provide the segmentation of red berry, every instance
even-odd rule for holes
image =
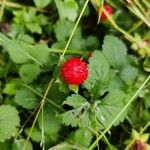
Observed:
[[[84,62],[84,61],[77,57],[73,57],[71,58],[70,58],[67,60],[66,61],[62,66],[61,69],[61,74],[62,78],[66,83],[74,85],[78,85],[83,83],[87,78],[88,74],[88,67],[87,63]]]
[[[135,140],[131,148],[131,150],[146,150],[147,148],[146,149],[146,145],[143,141],[136,139],[138,140]]]
[[[113,11],[112,12],[112,7],[108,5],[104,5],[103,8],[103,10],[104,8],[106,12],[110,15],[112,15]],[[104,11],[101,16],[101,20],[107,20],[107,17],[104,13]]]

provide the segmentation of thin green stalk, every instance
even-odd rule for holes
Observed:
[[[60,55],[60,59],[61,61],[64,56],[69,46],[75,32],[79,23],[84,12],[89,1],[90,0],[86,0],[86,1],[79,16],[73,29],[70,36],[68,41],[61,56]]]
[[[143,3],[149,8],[150,8],[150,2],[146,0],[142,0]]]
[[[143,8],[142,4],[138,1],[140,0],[134,0],[134,2],[139,8],[144,15],[147,16],[147,14],[145,10],[145,8]]]
[[[93,150],[94,148],[102,137],[110,130],[113,125],[120,117],[128,107],[133,101],[137,96],[139,93],[147,83],[150,79],[150,74],[145,81],[137,91],[131,98],[129,101],[121,111],[114,119],[109,125],[102,133],[93,143],[89,148],[88,150]]]
[[[0,5],[3,5],[8,7],[17,8],[30,8],[35,10],[36,11],[43,13],[51,13],[49,11],[39,8],[38,8],[31,6],[24,5],[12,2],[5,2],[5,3],[2,1],[0,1]]]
[[[24,84],[25,87],[38,96],[42,98],[43,98],[43,95],[35,90],[35,89],[28,85]],[[61,108],[63,107],[61,107],[53,101],[47,98],[45,98],[46,101],[50,103],[50,104],[58,109],[62,112],[65,111]]]
[[[45,93],[42,100],[41,99],[41,104],[36,115],[30,130],[24,145],[23,148],[23,150],[26,150],[26,147],[27,145],[32,132],[36,122],[43,107],[45,103],[45,98],[46,98],[49,91],[51,87],[53,82],[54,82],[54,79],[52,78],[49,83]]]
[[[2,16],[3,18],[4,11],[6,0],[3,0],[3,4],[1,5],[0,14],[0,23],[2,20]]]
[[[143,21],[141,19],[140,21],[134,24],[128,31],[128,33],[131,33],[138,29],[143,23]]]
[[[22,132],[24,128],[27,123],[35,113],[41,104],[42,103],[39,103],[34,110],[30,115],[28,118],[21,127],[21,129],[20,129],[18,134],[16,135],[15,139],[16,141],[18,137]]]
[[[145,14],[144,16],[143,14],[136,6],[131,0],[130,1],[126,0],[132,7],[137,17],[138,17],[142,20],[143,20],[144,23],[149,27],[150,27],[150,20],[146,18]],[[131,10],[131,9],[130,8],[130,10]]]
[[[66,54],[77,54],[82,55],[86,53],[88,54],[88,52],[87,51],[79,50],[68,50],[67,49]],[[51,53],[58,53],[62,54],[64,50],[62,49],[58,49],[50,48],[49,51]]]

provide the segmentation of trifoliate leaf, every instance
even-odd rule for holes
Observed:
[[[14,136],[16,135],[18,131],[17,127],[19,127],[20,121],[18,114],[18,112],[15,107],[14,107],[7,105],[4,105],[0,106],[0,132],[1,130],[0,135],[0,142],[4,142],[6,139],[10,139],[12,137],[10,136]]]
[[[82,147],[87,147],[87,149],[90,145],[91,141],[93,137],[92,133],[89,129],[85,128],[81,128],[77,129],[74,133],[72,133],[71,137],[71,141],[77,145],[81,146]]]
[[[99,95],[103,94],[103,91],[108,87],[111,75],[110,71],[110,67],[108,62],[104,55],[99,51],[94,51],[96,52],[93,52],[92,56],[89,61],[89,73],[88,78],[85,82],[84,84],[85,88],[87,88],[89,91],[92,97],[97,97]]]
[[[107,95],[101,102],[98,102],[98,107],[96,107],[96,115],[100,123],[101,128],[106,128],[115,118],[121,111],[124,107],[126,103],[125,98],[126,100],[126,98],[125,94],[121,91],[113,91]],[[125,113],[124,113],[115,124],[117,125],[120,121],[123,121],[125,117]]]
[[[18,139],[20,140],[15,140],[13,144],[12,143],[12,147],[11,150],[19,150],[23,149],[26,141],[25,139]],[[32,145],[30,141],[29,140],[26,146],[26,150],[33,150],[33,149]]]
[[[41,7],[42,8],[47,6],[51,1],[52,0],[34,0],[34,2],[37,7]]]
[[[103,53],[109,61],[110,65],[116,69],[118,69],[123,65],[126,63],[127,49],[124,43],[116,37],[110,35],[106,35],[108,36],[105,36],[103,47],[103,51],[102,51]]]
[[[66,101],[65,100],[64,104],[69,104],[67,105],[74,107],[72,108],[76,108],[75,109],[68,111],[62,114],[61,113],[62,122],[67,125],[71,125],[73,127],[79,126],[82,127],[86,127],[90,125],[91,124],[90,119],[90,114],[89,110],[88,112],[90,105],[82,96],[78,95],[73,95],[69,97],[68,97]]]
[[[79,10],[77,2],[74,0],[63,0],[65,1],[59,0],[55,0],[55,1],[58,11],[60,18],[61,19],[67,18],[68,19],[71,21],[75,21],[76,17],[77,19],[78,13],[78,8]]]
[[[43,116],[44,127],[43,128],[44,128],[44,132],[51,137],[52,137],[53,141],[54,139],[57,140],[57,136],[58,132],[60,129],[60,122],[59,122],[57,117],[56,119],[55,113],[48,107],[44,107]],[[41,113],[38,119],[38,121],[40,129],[42,129],[42,114]]]
[[[38,105],[39,101],[39,100],[36,96],[36,95],[32,93],[32,92],[25,88],[23,88],[19,90],[16,95],[14,100],[16,103],[16,104],[28,109],[32,109],[36,107]]]
[[[33,64],[24,64],[24,66],[23,64],[19,70],[19,74],[23,82],[24,81],[26,83],[30,83],[34,81],[40,73],[41,69],[40,69],[39,65]]]

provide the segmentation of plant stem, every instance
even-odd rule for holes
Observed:
[[[0,22],[1,22],[3,17],[4,11],[6,0],[3,0],[3,4],[1,5],[0,16]]]
[[[146,0],[142,0],[143,3],[149,8],[150,8],[150,3]]]
[[[66,54],[77,54],[82,55],[86,53],[88,54],[89,52],[81,50],[68,50],[67,49]],[[49,51],[51,53],[61,53],[62,54],[63,53],[63,49],[58,49],[50,48]]]
[[[31,6],[24,5],[12,2],[5,2],[4,4],[4,1],[0,1],[0,5],[4,5],[8,7],[17,8],[30,8],[35,10],[39,12],[46,13],[50,13],[50,12],[44,9],[38,8]]]
[[[140,21],[134,24],[128,31],[128,33],[131,33],[138,29],[143,23],[143,21],[141,19]]]
[[[47,98],[44,99],[50,103],[50,104],[58,109],[62,112],[64,112],[64,110],[57,104],[51,100]],[[42,98],[44,96],[42,94],[38,92],[34,89],[28,85],[24,84],[24,86],[32,92],[36,94],[37,95]]]
[[[26,147],[27,145],[32,132],[36,122],[43,107],[45,103],[45,98],[46,98],[49,91],[51,87],[53,82],[54,82],[54,79],[52,78],[49,83],[45,93],[40,103],[41,104],[36,115],[30,130],[24,145],[23,148],[23,150],[26,150]]]
[[[84,12],[89,1],[90,0],[86,0],[86,1],[79,16],[73,29],[70,36],[68,41],[61,56],[60,55],[60,59],[61,61],[64,56],[67,50],[72,39],[78,25]]]
[[[150,79],[150,74],[141,86],[137,91],[131,98],[129,101],[121,111],[109,125],[102,133],[93,143],[89,148],[88,150],[93,150],[94,148],[102,137],[108,132],[113,125],[119,118],[124,112],[133,101],[137,96],[139,93],[147,83]]]

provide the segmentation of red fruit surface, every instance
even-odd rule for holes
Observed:
[[[113,11],[112,12],[112,7],[108,5],[104,5],[103,8],[104,9],[105,9],[108,14],[111,15],[112,15]],[[104,11],[101,16],[101,20],[107,20],[107,17],[104,13]]]
[[[146,145],[143,141],[137,140],[135,140],[131,148],[131,150],[146,150],[147,148],[146,149]]]
[[[87,79],[88,75],[88,67],[87,63],[86,63],[82,60],[80,60],[82,59],[77,57],[74,57],[70,58],[67,60],[66,61],[62,66],[61,69],[61,74],[62,78],[64,81],[65,82],[72,85],[77,85],[81,84]]]

